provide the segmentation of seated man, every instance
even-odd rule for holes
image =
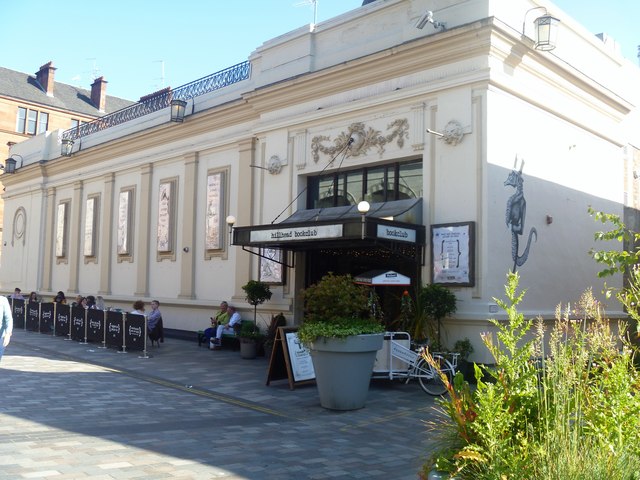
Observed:
[[[228,303],[224,300],[220,305],[220,310],[215,317],[210,317],[211,323],[211,327],[204,330],[203,335],[207,346],[210,342],[211,338],[216,336],[216,330],[219,325],[228,323],[230,316],[228,310]]]
[[[224,324],[218,325],[216,332],[216,338],[212,340],[213,345],[221,346],[222,334],[230,334],[234,335],[237,333],[235,327],[239,328],[241,324],[241,319],[240,315],[233,306],[228,306],[227,310],[230,316],[228,323]]]

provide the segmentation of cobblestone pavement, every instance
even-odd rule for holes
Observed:
[[[264,358],[244,361],[236,350],[211,351],[193,342],[171,338],[149,350],[149,358],[140,358],[139,352],[124,353],[37,333],[16,331],[0,365],[0,479],[219,479],[414,479],[434,440],[424,423],[435,419],[434,402],[415,382],[407,384],[385,380],[373,380],[366,407],[352,412],[333,412],[320,407],[315,385],[303,385],[290,390],[286,379],[266,384],[268,361]]]

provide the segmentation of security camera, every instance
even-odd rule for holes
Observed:
[[[415,28],[419,29],[423,29],[426,25],[428,23],[432,23],[433,21],[433,12],[431,11],[426,11],[421,17],[418,21],[415,26]]]

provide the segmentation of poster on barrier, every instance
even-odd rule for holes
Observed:
[[[40,333],[49,334],[53,333],[54,327],[54,317],[55,303],[42,303],[40,306],[40,327],[39,329]]]
[[[66,336],[70,334],[70,305],[57,304],[56,309],[55,326],[54,331],[56,336]]]
[[[143,315],[127,313],[125,321],[125,331],[124,336],[126,349],[129,350],[141,351],[145,349],[145,331],[146,317]]]
[[[25,329],[25,301],[16,299],[9,299],[12,305],[12,309],[13,323],[14,329]]]
[[[28,302],[26,308],[26,330],[34,332],[39,332],[39,324],[40,308],[40,304],[36,302]]]
[[[87,342],[101,343],[104,342],[105,324],[105,313],[103,310],[91,309],[87,309]]]
[[[124,338],[123,337],[124,330],[123,325],[123,314],[120,312],[108,311],[106,316],[105,327],[106,334],[105,337],[106,346],[121,349],[123,345]]]
[[[71,339],[78,341],[85,341],[85,309],[81,307],[71,307]]]

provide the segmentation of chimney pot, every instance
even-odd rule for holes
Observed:
[[[41,66],[39,70],[36,74],[36,79],[47,96],[53,97],[54,85],[55,68],[52,61],[51,61],[46,64]]]
[[[91,100],[94,105],[100,112],[104,112],[106,105],[106,84],[108,83],[102,76],[95,79],[91,87]]]

